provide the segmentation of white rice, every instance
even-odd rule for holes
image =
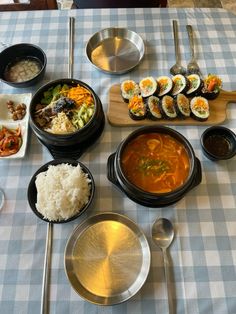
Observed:
[[[68,219],[78,213],[82,208],[88,202],[90,194],[90,186],[89,184],[91,181],[79,165],[75,166],[68,164],[61,164],[57,165],[50,165],[47,171],[38,174],[35,182],[37,190],[37,199],[36,208],[44,217],[50,221],[59,221]]]

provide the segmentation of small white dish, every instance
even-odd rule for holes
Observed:
[[[22,94],[0,94],[0,128],[4,126],[5,127],[11,129],[17,129],[18,126],[20,126],[22,134],[22,144],[19,151],[13,155],[2,157],[0,155],[0,159],[12,159],[23,158],[25,155],[27,145],[28,137],[28,129],[29,111],[29,107],[32,95],[30,94],[32,93],[26,93]],[[26,113],[23,119],[21,120],[14,121],[11,116],[11,114],[8,109],[7,106],[7,102],[11,100],[11,101],[15,102],[13,103],[17,105],[17,104],[24,103],[26,106]]]

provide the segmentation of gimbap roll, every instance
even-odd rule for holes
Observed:
[[[198,74],[191,74],[187,76],[187,78],[190,84],[188,90],[186,91],[186,95],[190,97],[199,95],[201,91],[202,87],[202,80]]]
[[[173,119],[177,117],[177,113],[175,109],[175,106],[173,97],[167,95],[163,97],[161,101],[161,110],[164,118],[165,117],[167,119]]]
[[[218,76],[211,74],[209,74],[203,81],[203,87],[201,91],[201,95],[207,99],[215,99],[219,94],[222,87],[222,81]]]
[[[191,114],[193,118],[199,121],[204,121],[208,119],[209,115],[209,106],[208,101],[206,98],[199,96],[197,96],[193,98],[190,103]]]
[[[147,114],[147,111],[146,106],[143,99],[141,95],[134,95],[130,100],[128,105],[129,115],[133,120],[141,120],[145,118]]]
[[[165,95],[170,93],[173,87],[173,82],[171,78],[167,76],[161,76],[157,78],[157,81],[159,85],[160,91],[159,89],[158,97],[163,97]]]
[[[144,78],[139,82],[139,86],[142,97],[146,98],[153,95],[157,95],[157,94],[159,91],[159,86],[157,82],[152,76]]]
[[[175,101],[175,106],[177,113],[177,115],[181,118],[185,118],[189,117],[191,112],[190,107],[190,103],[189,99],[183,94],[181,93],[177,95]]]
[[[139,86],[135,81],[131,80],[126,80],[121,83],[121,92],[123,100],[128,103],[131,98],[135,95],[138,95],[140,92]]]
[[[147,116],[149,119],[154,120],[161,119],[162,117],[161,111],[160,108],[160,99],[158,97],[154,96],[150,96],[147,100],[147,110],[148,108]]]
[[[185,93],[188,89],[189,87],[189,83],[185,76],[181,74],[176,74],[178,75],[173,76],[172,80],[173,82],[172,96],[175,96],[181,93]]]

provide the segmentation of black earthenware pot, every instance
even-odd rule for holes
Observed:
[[[32,98],[30,105],[30,125],[33,131],[36,135],[40,142],[46,146],[49,150],[54,158],[72,158],[76,159],[82,155],[82,153],[98,139],[102,133],[105,123],[105,119],[103,109],[101,102],[99,98],[90,86],[79,80],[66,78],[52,81],[40,88],[35,94]],[[35,123],[33,114],[36,106],[40,102],[43,97],[43,93],[51,87],[58,85],[59,84],[66,84],[72,86],[76,86],[79,84],[84,87],[88,89],[91,93],[94,99],[95,107],[95,111],[91,119],[84,127],[77,131],[69,134],[53,134],[43,130]]]
[[[130,199],[139,204],[148,207],[161,207],[170,205],[175,203],[184,197],[188,191],[189,191],[199,184],[200,184],[202,178],[202,174],[200,161],[196,158],[195,154],[191,145],[185,137],[178,132],[170,128],[163,126],[146,126],[138,129],[131,133],[118,147],[116,152],[109,156],[107,164],[107,175],[108,179],[127,195]],[[121,157],[124,149],[128,143],[136,137],[145,133],[162,133],[167,134],[177,139],[181,143],[183,144],[187,151],[189,157],[190,163],[190,169],[188,178],[182,186],[171,192],[158,194],[159,193],[152,193],[144,191],[128,181],[124,174],[122,170],[121,163]]]

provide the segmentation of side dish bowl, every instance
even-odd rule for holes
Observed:
[[[133,201],[144,206],[151,207],[161,207],[170,205],[176,202],[185,196],[185,194],[201,182],[202,174],[200,161],[196,157],[193,148],[186,138],[178,132],[168,127],[162,126],[145,126],[133,131],[118,147],[116,152],[109,156],[107,164],[107,178],[129,197]],[[154,134],[159,134],[168,135],[182,146],[188,157],[188,173],[182,184],[171,190],[158,192],[149,191],[139,187],[136,184],[132,183],[125,173],[123,167],[124,161],[122,161],[122,157],[126,149],[132,142],[134,140],[141,136],[151,135]],[[144,181],[147,180],[146,174],[149,170],[149,166],[156,167],[155,171],[160,171],[157,169],[163,160],[152,160],[148,167],[147,164],[141,169],[144,176]],[[163,165],[168,169],[168,160],[165,160]],[[138,148],[136,153],[140,154],[140,148]],[[140,155],[142,160],[147,157]],[[132,163],[134,163],[135,155],[132,158]],[[164,169],[165,173],[169,171]]]
[[[3,50],[0,54],[0,79],[5,83],[13,87],[20,88],[25,88],[37,84],[44,76],[46,68],[47,60],[46,54],[44,52],[41,48],[35,45],[27,43],[22,43],[10,46]],[[24,62],[24,66],[26,66],[30,60],[31,64],[31,69],[25,68],[24,70],[25,76],[23,76],[19,79],[14,75],[18,72],[17,68],[20,67],[20,63]],[[34,72],[30,74],[32,75],[27,74],[29,69],[30,72],[34,68]],[[11,75],[8,74],[11,73]]]
[[[81,162],[69,159],[59,159],[57,160],[53,160],[45,164],[36,171],[29,182],[27,196],[28,194],[28,202],[32,210],[36,216],[43,220],[47,222],[59,223],[63,223],[71,221],[76,219],[77,218],[88,209],[92,202],[94,197],[95,189],[95,183],[92,175],[89,169],[83,164]],[[38,211],[36,206],[37,200],[37,190],[35,182],[38,174],[47,171],[49,166],[52,165],[56,166],[62,164],[67,164],[71,165],[75,167],[79,164],[82,170],[87,176],[90,181],[89,185],[90,189],[90,195],[88,201],[78,212],[78,213],[71,217],[65,220],[60,220],[50,221],[46,218]]]
[[[203,133],[200,140],[203,152],[205,156],[211,160],[215,161],[222,160],[226,160],[232,158],[236,153],[236,134],[228,128],[227,128],[223,126],[213,126],[211,127],[206,129]]]

